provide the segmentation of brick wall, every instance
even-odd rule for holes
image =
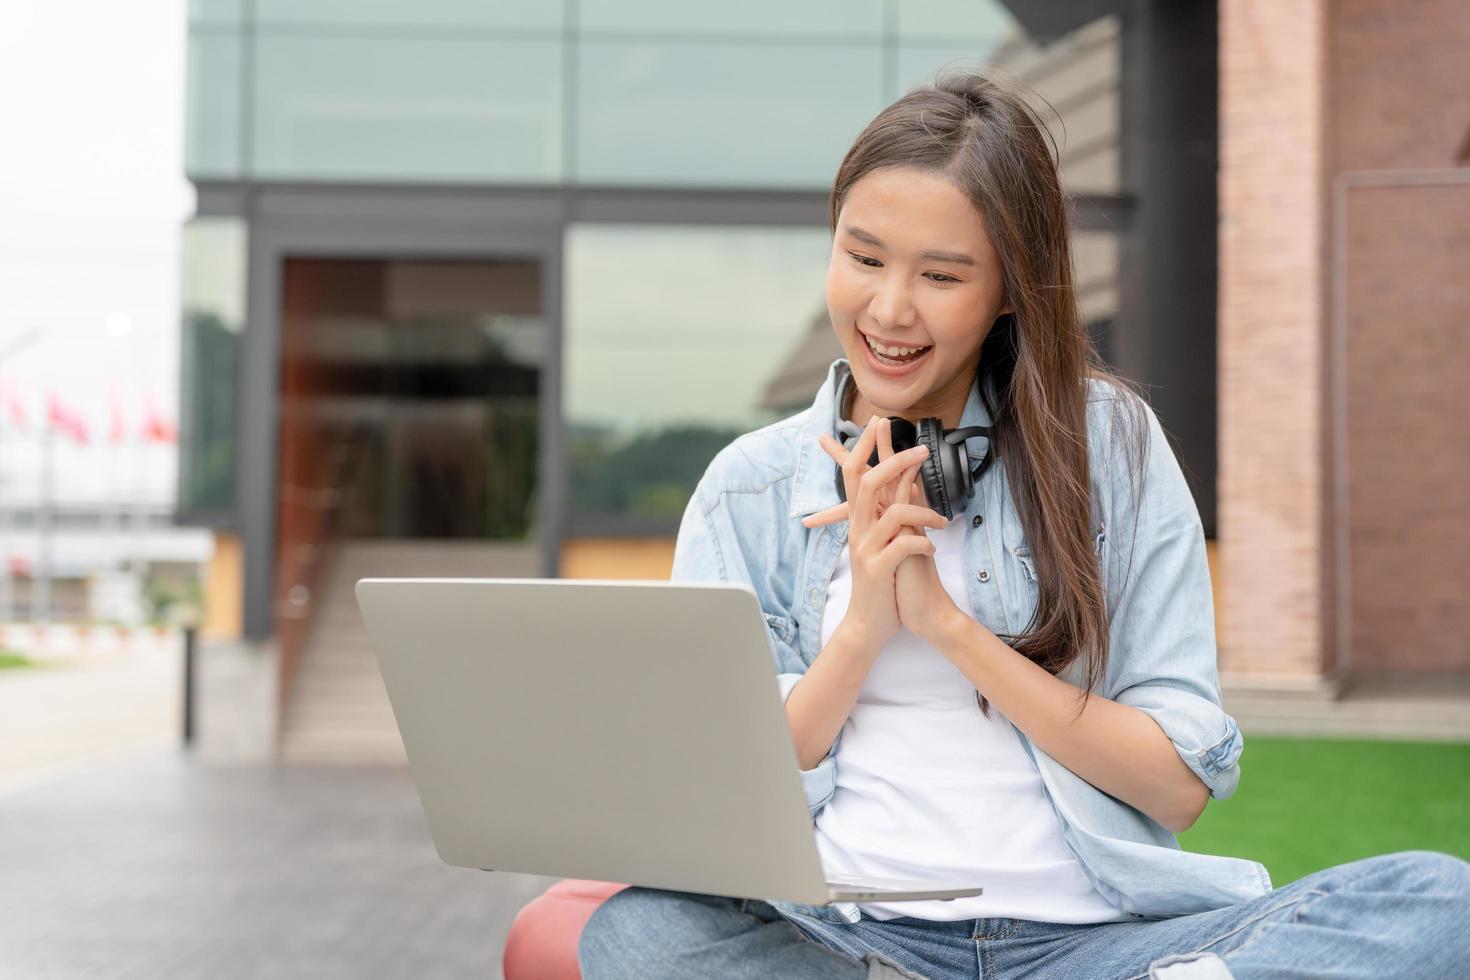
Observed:
[[[1326,284],[1323,266],[1327,198],[1325,189],[1326,45],[1323,1],[1222,0],[1220,7],[1219,472],[1220,638],[1222,674],[1311,679],[1322,675],[1330,645],[1330,592],[1328,588],[1324,377]]]
[[[1350,610],[1351,664],[1353,671],[1470,671],[1470,429],[1470,344],[1466,343],[1470,309],[1470,169],[1459,161],[1470,123],[1470,6],[1459,0],[1421,0],[1400,6],[1363,2],[1335,2],[1329,26],[1331,172],[1342,188],[1335,193],[1334,257],[1344,273],[1343,306],[1334,324],[1345,340],[1347,453],[1345,586]]]
[[[1310,683],[1332,673],[1338,661],[1337,599],[1346,596],[1347,653],[1353,670],[1470,670],[1470,603],[1464,602],[1470,553],[1470,435],[1470,350],[1463,328],[1470,315],[1470,182],[1462,162],[1470,115],[1470,5],[1448,0],[1396,5],[1367,2],[1221,0],[1220,313],[1219,625],[1222,674],[1249,683]],[[1345,481],[1337,480],[1333,435],[1340,411],[1346,434]],[[1345,399],[1333,399],[1333,343],[1340,343]],[[1347,546],[1339,566],[1334,553],[1339,519]]]

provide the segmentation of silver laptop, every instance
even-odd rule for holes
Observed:
[[[822,869],[758,600],[744,586],[619,580],[365,578],[356,583],[356,592],[438,854],[448,865],[635,884],[650,887],[817,905],[838,901],[946,899],[979,895],[983,889],[961,883],[829,876]]]

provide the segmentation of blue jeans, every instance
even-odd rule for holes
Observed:
[[[942,980],[1006,978],[1163,978],[1167,980],[1224,980],[1228,978],[1388,977],[1441,978],[1470,977],[1470,864],[1442,853],[1415,851],[1370,858],[1326,869],[1240,905],[1176,918],[1087,925],[1054,924],[1012,919],[969,919],[942,923],[908,917],[845,924],[806,917],[787,919],[763,901],[633,887],[615,895],[596,910],[581,935],[579,958],[584,980],[659,980],[663,978],[781,978],[785,980],[907,978]]]

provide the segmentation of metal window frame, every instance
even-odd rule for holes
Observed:
[[[827,191],[524,185],[479,186],[195,179],[198,215],[237,215],[246,219],[249,234],[246,327],[242,336],[239,391],[237,418],[237,494],[233,520],[245,549],[245,635],[256,640],[272,633],[271,591],[274,562],[276,421],[279,415],[280,263],[288,255],[466,258],[506,255],[536,256],[543,264],[544,313],[552,330],[551,357],[543,384],[542,512],[547,574],[556,574],[567,515],[561,407],[563,245],[567,226],[577,222],[716,225],[826,226]],[[1112,332],[1115,365],[1142,382],[1167,377],[1177,382],[1158,392],[1153,404],[1168,429],[1181,437],[1180,451],[1209,535],[1215,524],[1216,148],[1217,0],[1056,0],[1042,5],[1004,0],[1035,38],[1056,37],[1108,13],[1120,16],[1122,187],[1139,193],[1074,198],[1074,228],[1117,232],[1121,237],[1119,329]],[[253,59],[245,51],[240,118],[250,119]],[[566,151],[575,153],[574,105],[568,108]],[[252,159],[249,127],[243,129],[240,148],[242,165]],[[228,524],[223,515],[198,513],[179,519]],[[568,65],[567,92],[575,92],[574,68]],[[244,44],[253,44],[253,30],[244,30]]]
[[[829,195],[822,191],[502,186],[482,188],[361,183],[334,184],[197,181],[197,216],[233,215],[246,219],[248,230],[246,325],[241,337],[236,428],[237,488],[233,522],[244,547],[243,631],[248,640],[266,639],[273,633],[280,400],[282,268],[286,258],[485,259],[503,257],[535,258],[542,266],[542,314],[551,332],[541,388],[538,511],[545,576],[558,575],[562,546],[570,528],[562,398],[564,246],[566,230],[574,223],[826,227]],[[1074,201],[1075,228],[1119,231],[1130,226],[1133,204],[1125,195],[1079,196]],[[578,526],[583,533],[624,534],[674,533],[676,527],[632,521]]]

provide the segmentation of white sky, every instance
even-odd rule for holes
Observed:
[[[183,0],[122,3],[88,0],[64,3],[7,4],[0,41],[0,357],[0,380],[21,394],[30,415],[31,435],[16,432],[0,405],[0,500],[12,505],[36,493],[39,453],[37,432],[49,386],[87,417],[95,441],[90,449],[59,443],[55,457],[58,495],[61,499],[173,499],[175,463],[172,447],[118,450],[106,442],[111,388],[117,386],[129,428],[140,425],[145,394],[151,391],[164,415],[176,422],[178,385],[178,246],[181,223],[193,210],[193,190],[183,178],[183,125],[186,18]],[[3,355],[13,341],[37,327],[44,331],[39,342],[11,356]]]

